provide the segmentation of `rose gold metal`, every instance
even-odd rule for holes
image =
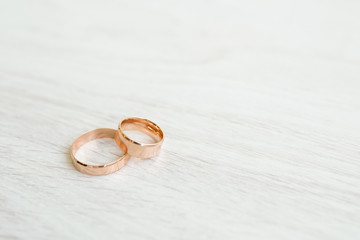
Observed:
[[[93,175],[104,175],[112,173],[120,169],[126,164],[130,157],[128,153],[127,154],[127,149],[126,145],[122,143],[117,140],[116,141],[120,148],[124,151],[124,155],[115,161],[108,164],[102,165],[94,165],[86,164],[76,159],[75,154],[78,149],[83,145],[88,142],[98,138],[115,138],[116,133],[119,132],[115,129],[101,128],[100,129],[96,129],[85,133],[76,139],[73,143],[71,147],[70,154],[74,165],[77,170],[83,173]]]
[[[128,118],[119,123],[118,129],[118,133],[116,134],[115,139],[120,147],[119,143],[124,143],[127,147],[129,155],[139,158],[150,158],[157,155],[160,150],[162,144],[164,140],[164,136],[162,131],[158,125],[149,120],[140,118]],[[145,144],[147,143],[140,143],[129,138],[129,137],[123,132],[127,130],[133,130],[142,132],[146,134],[152,138],[156,143]]]

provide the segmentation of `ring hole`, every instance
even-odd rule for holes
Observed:
[[[100,138],[91,141],[81,146],[75,154],[75,157],[80,161],[86,164],[95,165],[101,165],[108,164],[120,158],[124,153],[117,145],[114,139],[110,138]]]
[[[127,137],[135,141],[140,143],[149,144],[156,143],[156,141],[150,136],[144,133],[137,131],[129,130],[124,131]]]

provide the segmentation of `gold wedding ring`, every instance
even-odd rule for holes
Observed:
[[[78,160],[75,156],[75,154],[80,147],[86,143],[95,139],[102,138],[111,138],[115,139],[115,135],[116,135],[118,131],[114,129],[100,128],[101,129],[96,129],[85,133],[76,139],[72,144],[70,154],[74,165],[77,170],[83,173],[94,175],[104,175],[112,173],[120,169],[126,164],[130,157],[127,152],[127,148],[124,144],[117,142],[118,146],[124,151],[124,155],[115,161],[108,164],[100,165],[94,165],[86,164]]]
[[[119,143],[124,143],[127,147],[128,154],[135,157],[140,158],[150,158],[157,155],[159,151],[164,140],[164,136],[161,128],[151,121],[146,119],[138,118],[132,117],[134,118],[127,118],[120,122],[118,128],[118,133],[115,137],[115,139],[119,138],[120,140],[116,141],[120,147]],[[133,130],[142,132],[151,137],[154,141],[154,143],[141,143],[131,139],[123,132],[129,130]]]
[[[149,120],[140,118],[126,118],[118,125],[118,130],[105,128],[96,129],[85,133],[76,139],[71,146],[70,154],[75,168],[80,172],[92,175],[104,175],[112,173],[123,167],[128,161],[131,155],[138,158],[150,158],[157,155],[164,140],[164,136],[162,131],[159,126]],[[115,161],[108,164],[100,165],[96,165],[86,164],[78,160],[75,156],[76,153],[80,147],[88,142],[100,138],[113,138],[119,147],[124,151],[124,155]],[[153,139],[155,143],[141,143],[131,139],[124,132],[129,130],[138,131],[144,133]]]

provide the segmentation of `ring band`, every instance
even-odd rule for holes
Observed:
[[[114,129],[100,128],[101,129],[96,129],[85,133],[76,139],[73,143],[71,147],[70,154],[74,165],[77,170],[83,173],[91,175],[104,175],[112,173],[120,169],[126,164],[130,157],[128,153],[127,154],[127,149],[126,145],[119,142],[115,138],[118,131]],[[102,165],[94,165],[86,164],[76,159],[75,154],[80,147],[86,143],[93,140],[98,138],[111,138],[115,139],[117,143],[121,149],[125,152],[123,156],[111,163]]]
[[[164,136],[162,130],[156,124],[149,120],[140,118],[127,118],[120,122],[118,128],[118,133],[115,138],[119,137],[120,141],[116,141],[119,146],[119,142],[123,143],[127,146],[128,154],[135,157],[140,158],[150,158],[158,154],[159,151],[164,140]],[[129,137],[123,132],[127,130],[133,130],[142,132],[146,134],[152,138],[156,143],[140,143],[129,138]]]

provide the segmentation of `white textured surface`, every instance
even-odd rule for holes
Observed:
[[[174,239],[360,239],[360,3],[356,1],[162,1],[31,1],[1,0],[0,8],[0,236],[4,239]],[[83,132],[100,127],[116,127],[118,122],[126,116],[138,116],[151,119],[163,128],[166,138],[160,157],[146,161],[133,159],[120,171],[104,177],[87,176],[76,171],[71,163],[68,152],[72,141]],[[101,156],[114,156],[99,149]]]

